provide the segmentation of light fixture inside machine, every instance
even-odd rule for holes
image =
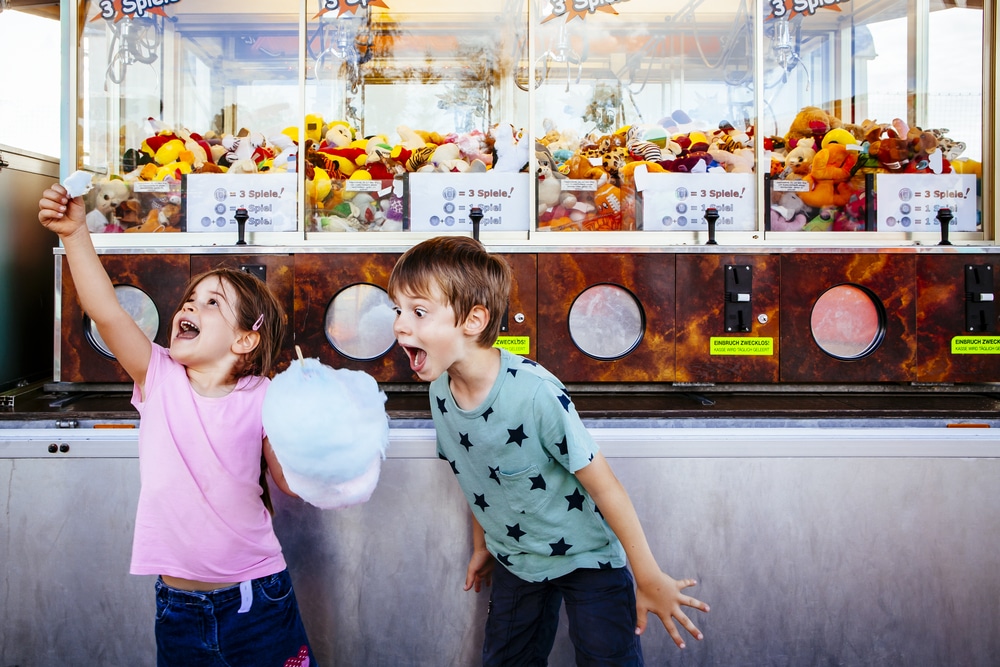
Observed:
[[[114,290],[118,301],[135,322],[150,341],[154,340],[159,327],[159,315],[155,304],[151,298],[141,289],[131,285],[115,285]],[[95,349],[104,356],[110,359],[115,359],[91,319],[85,315],[83,324],[86,338]]]
[[[642,340],[645,327],[645,316],[639,300],[628,290],[615,284],[598,284],[588,288],[578,295],[570,308],[568,322],[570,338],[580,351],[595,359],[609,361],[624,357],[634,350]]]

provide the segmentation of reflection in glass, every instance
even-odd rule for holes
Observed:
[[[885,319],[884,308],[878,299],[865,288],[848,284],[842,284],[829,289],[819,297],[813,307],[810,323],[811,332],[816,343],[823,351],[835,358],[843,360],[854,360],[862,358],[874,352],[882,342],[885,334]]]
[[[602,360],[614,360],[627,355],[640,343],[644,332],[644,315],[640,304],[632,293],[621,287],[609,284],[602,284],[588,288],[577,297],[570,309],[568,321],[570,336],[575,345],[587,355]]]
[[[159,315],[154,302],[142,289],[129,285],[116,285],[114,289],[119,302],[148,339],[152,341],[156,336],[159,326]],[[85,316],[84,324],[86,336],[90,342],[100,353],[109,358],[115,359],[91,319]]]
[[[395,315],[392,303],[383,289],[371,284],[355,284],[340,291],[331,301],[327,309],[325,319],[325,331],[327,339],[337,352],[351,359],[360,360],[371,360],[381,357],[391,348],[395,341],[393,330]]]

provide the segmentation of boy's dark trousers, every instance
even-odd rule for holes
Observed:
[[[545,666],[553,644],[558,625],[560,603],[565,602],[571,640],[576,651],[576,664],[580,667],[640,667],[643,661],[639,637],[635,634],[636,618],[636,604],[633,578],[627,568],[605,569],[580,569],[553,580],[535,583],[524,581],[497,563],[493,571],[489,613],[487,618],[483,651],[483,667],[517,666],[522,667]]]

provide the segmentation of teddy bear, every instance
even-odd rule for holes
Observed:
[[[807,106],[800,110],[794,118],[785,137],[786,144],[791,149],[800,138],[812,138],[819,141],[831,130],[842,127],[841,120],[816,106]]]
[[[567,178],[555,169],[554,160],[546,145],[540,142],[536,142],[536,155],[537,201],[538,215],[542,216],[548,211],[560,207],[566,211],[573,208],[577,202],[577,198],[569,192],[563,191],[561,181]]]
[[[89,230],[95,233],[102,233],[108,231],[122,231],[115,215],[117,208],[131,196],[131,189],[122,179],[113,177],[108,179],[94,182],[93,187],[87,194],[90,204],[90,210],[86,216],[86,223]]]

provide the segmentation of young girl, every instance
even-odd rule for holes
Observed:
[[[132,402],[140,413],[139,454],[141,488],[136,516],[131,573],[157,575],[155,632],[159,665],[314,665],[283,556],[262,497],[261,456],[278,488],[291,495],[262,427],[261,406],[283,335],[283,309],[263,282],[247,273],[221,268],[194,278],[172,319],[169,350],[150,342],[118,302],[112,284],[94,248],[86,225],[83,198],[69,198],[64,187],[56,183],[44,192],[39,204],[39,222],[60,236],[83,307],[107,345],[135,383]]]

